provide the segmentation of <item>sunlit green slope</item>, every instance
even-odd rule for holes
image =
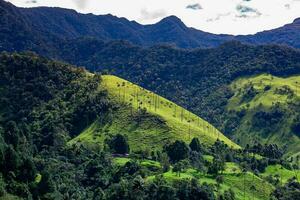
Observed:
[[[296,154],[300,152],[300,102],[300,76],[295,76],[282,78],[266,74],[258,75],[259,76],[240,78],[231,84],[231,88],[235,94],[229,101],[229,102],[226,110],[238,112],[241,117],[241,121],[234,135],[235,140],[244,145],[252,141],[256,140],[262,143],[275,143],[279,145],[291,155]]]
[[[263,177],[260,177],[250,172],[243,173],[241,168],[237,164],[230,162],[226,162],[225,169],[223,173],[222,171],[223,182],[218,186],[217,185],[216,178],[208,174],[200,172],[194,169],[190,168],[185,170],[179,175],[171,169],[163,174],[167,181],[171,182],[175,182],[179,180],[186,179],[197,179],[201,183],[205,182],[209,184],[214,184],[216,187],[219,187],[222,192],[226,190],[231,189],[234,191],[236,199],[239,200],[268,200],[275,187],[270,184],[262,178],[270,174],[270,170],[263,175]],[[155,161],[143,160],[140,164],[144,166],[149,166],[153,168],[161,168],[160,163]],[[114,160],[117,165],[123,165],[131,159],[127,158],[115,158]],[[291,178],[293,176],[288,176],[293,172],[289,170],[283,168],[283,170],[288,173],[286,176]],[[154,175],[146,178],[147,182],[153,180],[155,177]],[[278,167],[276,166],[270,166],[270,169]]]
[[[80,142],[103,145],[103,142],[107,136],[119,133],[127,135],[132,150],[150,149],[157,148],[161,148],[166,142],[178,139],[188,142],[194,137],[198,137],[203,143],[209,145],[215,142],[218,138],[234,148],[240,147],[226,137],[210,124],[197,116],[168,100],[154,93],[144,89],[134,84],[115,76],[106,75],[102,77],[102,87],[106,88],[112,101],[115,102],[116,107],[110,116],[102,116],[76,138],[68,143],[72,144]]]

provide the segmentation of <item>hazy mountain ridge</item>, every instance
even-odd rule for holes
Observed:
[[[298,48],[300,47],[299,27],[299,19],[280,28],[272,30],[260,32],[254,35],[238,36],[226,35],[222,34],[218,35],[186,27],[180,19],[174,16],[168,17],[153,25],[142,25],[134,21],[130,21],[124,18],[120,18],[110,15],[80,14],[73,10],[58,8],[49,8],[45,7],[31,8],[18,8],[9,3],[0,0],[0,9],[5,13],[0,20],[4,25],[2,29],[6,27],[15,26],[19,27],[18,32],[26,32],[25,42],[32,44],[22,47],[18,45],[19,48],[11,48],[10,44],[15,42],[16,37],[11,38],[2,31],[0,32],[3,34],[0,46],[2,50],[25,50],[43,43],[49,45],[59,39],[72,39],[80,37],[94,37],[98,39],[109,40],[127,40],[135,44],[145,46],[151,46],[157,44],[170,44],[181,48],[214,47],[219,45],[226,41],[233,40],[237,40],[253,44],[266,44],[271,43],[287,45]],[[15,13],[10,18],[9,23],[5,23],[5,17],[11,12]]]

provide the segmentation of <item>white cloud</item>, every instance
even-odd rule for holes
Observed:
[[[37,3],[37,0],[27,0],[26,3],[29,4],[33,4]]]
[[[37,0],[37,3],[26,4],[26,0],[8,0],[16,5],[25,7],[34,6],[55,6],[75,9],[80,12],[84,13],[105,14],[109,13],[121,17],[125,17],[131,20],[135,20],[143,24],[148,24],[157,22],[167,15],[175,15],[180,18],[186,25],[209,32],[216,33],[241,34],[251,34],[260,31],[276,28],[288,23],[292,22],[295,18],[300,17],[300,0],[150,0],[62,0]],[[201,5],[201,12],[193,12],[185,7],[189,5],[195,5],[197,4]],[[242,8],[249,12],[242,12],[236,9],[239,4]]]
[[[239,13],[235,16],[237,17],[244,18],[249,18],[258,17],[262,15],[257,9],[244,5],[240,4],[239,3],[236,7],[236,11]]]
[[[88,2],[88,0],[73,0],[75,4],[76,4],[79,9],[85,9]]]
[[[166,11],[162,9],[151,11],[149,11],[145,8],[144,7],[141,11],[141,20],[154,20],[158,18],[160,19],[167,16],[167,15]]]
[[[193,3],[195,4],[190,4],[186,6],[187,9],[198,10],[199,10],[203,9],[201,5],[198,3]]]

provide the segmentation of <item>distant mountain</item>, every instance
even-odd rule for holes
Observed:
[[[168,17],[153,25],[142,25],[134,21],[130,21],[124,18],[120,18],[110,15],[80,14],[73,10],[58,8],[39,7],[37,8],[19,8],[9,3],[0,0],[0,21],[2,26],[0,28],[0,50],[21,50],[28,49],[41,51],[45,51],[50,44],[58,40],[71,39],[82,37],[93,37],[104,40],[126,40],[138,45],[147,46],[151,46],[157,44],[170,44],[182,48],[213,47],[217,46],[229,40],[237,40],[253,44],[259,44],[272,43],[288,45],[298,48],[300,47],[300,38],[299,33],[300,29],[299,22],[299,18],[292,23],[277,29],[261,32],[254,35],[241,36],[223,35],[218,35],[205,32],[192,28],[187,27],[180,19],[174,16]]]
[[[254,35],[238,36],[234,38],[238,40],[240,41],[249,43],[254,44],[264,44],[269,43],[287,45],[297,48],[300,48],[300,18],[296,18],[292,23],[284,25],[285,26],[276,29],[260,32]]]

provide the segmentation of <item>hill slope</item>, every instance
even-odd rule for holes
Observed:
[[[93,40],[82,40],[74,46],[77,48],[71,48],[74,43],[61,48],[61,52],[67,56],[63,57],[69,62],[83,65],[96,70],[107,70],[116,75],[124,78],[143,87],[155,92],[199,115],[219,129],[223,133],[230,137],[234,131],[234,127],[238,121],[234,119],[228,120],[230,117],[226,111],[226,105],[234,93],[229,86],[236,78],[241,77],[267,73],[279,76],[289,76],[300,73],[300,51],[291,48],[270,45],[256,46],[244,45],[237,42],[230,42],[213,49],[201,49],[190,51],[180,50],[168,47],[159,46],[151,48],[142,48],[122,42],[113,42],[105,44],[101,43],[94,43]],[[93,50],[81,56],[85,52],[83,47],[87,47],[92,46]]]
[[[213,34],[187,27],[181,20],[174,16],[168,17],[155,24],[149,25],[142,25],[134,21],[130,21],[124,18],[120,18],[110,15],[106,15],[80,14],[73,10],[57,8],[49,8],[45,7],[35,8],[19,8],[9,3],[0,0],[0,20],[1,26],[0,31],[1,37],[0,50],[6,50],[10,51],[19,50],[35,50],[39,52],[48,52],[51,56],[51,46],[55,46],[58,40],[66,40],[83,37],[93,37],[98,39],[109,40],[121,39],[126,40],[138,45],[146,46],[150,46],[163,43],[172,44],[178,47],[185,48],[208,47],[215,47],[229,40],[236,40],[253,44],[283,44],[298,48],[300,47],[299,28],[299,18],[292,23],[277,29],[261,32],[254,35],[241,36],[223,35],[219,35]]]
[[[104,122],[101,118],[96,121],[82,133],[71,141],[70,144],[81,142],[96,143],[101,145],[107,135],[120,133],[128,135],[129,143],[133,150],[160,148],[169,141],[182,140],[190,142],[192,138],[197,137],[206,145],[213,144],[218,138],[234,148],[238,148],[238,146],[232,142],[215,128],[207,122],[183,108],[164,98],[156,94],[115,76],[102,76],[102,85],[107,91],[113,101],[116,102],[119,108],[113,114],[111,122]]]
[[[88,148],[84,145],[77,145],[71,146],[66,144],[82,141],[91,144],[100,142],[108,135],[119,133],[126,133],[133,151],[149,148],[156,151],[169,140],[182,139],[188,142],[190,138],[196,136],[208,145],[216,140],[219,132],[211,126],[207,127],[207,123],[194,115],[165,99],[115,76],[101,76],[91,74],[81,68],[76,68],[69,65],[48,60],[30,53],[22,54],[13,54],[1,53],[0,58],[0,180],[0,198],[42,199],[145,199],[150,195],[163,193],[171,198],[160,199],[174,199],[186,184],[193,186],[193,190],[188,189],[189,196],[195,196],[195,190],[199,196],[208,195],[214,199],[232,187],[238,200],[253,197],[259,199],[267,199],[274,187],[265,181],[263,177],[282,175],[283,183],[299,172],[293,170],[289,164],[283,161],[287,168],[278,165],[274,166],[269,166],[262,175],[263,169],[269,164],[269,159],[259,156],[254,156],[243,151],[230,149],[218,141],[212,148],[203,148],[203,153],[190,152],[187,159],[174,163],[169,168],[162,168],[167,162],[158,163],[158,155],[149,155],[146,160],[133,160],[127,164],[128,158],[118,158],[124,166],[116,165],[110,151],[105,150]],[[210,170],[219,163],[218,158],[224,158],[224,168],[214,172]],[[179,162],[186,167],[181,173],[175,172],[175,167]],[[142,194],[136,190],[136,183],[142,183]],[[220,133],[220,139],[224,139],[226,143],[233,144]],[[249,169],[245,176],[240,173],[242,169]],[[144,151],[131,156],[135,156],[144,156]],[[223,176],[221,181],[216,177],[216,173]],[[196,178],[193,180],[178,180],[184,178]],[[280,164],[283,160],[271,161]],[[120,192],[120,188],[124,188],[126,192]],[[139,198],[134,198],[130,195],[138,195]],[[213,183],[208,186],[202,182]],[[149,199],[159,199],[158,196]],[[157,185],[159,179],[162,184]]]
[[[299,114],[300,86],[300,76],[293,76],[282,78],[266,74],[261,75],[236,79],[231,85],[231,89],[234,91],[234,96],[230,98],[227,107],[228,112],[235,112],[240,113],[241,118],[234,132],[234,138],[242,144],[250,143],[256,140],[262,143],[276,143],[291,154],[300,152],[300,118]]]

